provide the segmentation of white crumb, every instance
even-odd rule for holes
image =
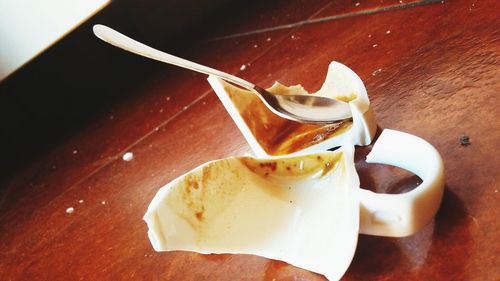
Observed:
[[[358,6],[360,6],[360,2],[359,2],[355,3],[356,8]]]
[[[478,221],[474,216],[470,215],[469,216],[475,224],[477,228],[478,226],[479,228],[479,224]]]
[[[106,204],[106,201],[102,201],[101,204],[104,205]]]
[[[390,34],[391,32],[391,30],[387,30],[386,33],[386,34]]]
[[[82,199],[81,199],[77,202],[81,204],[85,201]]]
[[[74,212],[74,208],[72,207],[70,207],[66,209],[66,213],[70,214]]]
[[[372,76],[374,76],[381,72],[383,70],[380,68],[378,69],[374,71],[373,70]]]
[[[272,41],[271,40],[271,38],[269,37],[265,40],[268,42]]]
[[[378,44],[373,44],[372,47],[374,48],[378,46]]]
[[[245,64],[241,65],[240,70],[240,71],[244,71],[246,69],[246,65]]]
[[[123,160],[126,161],[130,161],[134,158],[134,154],[131,152],[126,152],[122,157]]]

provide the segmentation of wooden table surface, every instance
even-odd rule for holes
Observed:
[[[90,32],[94,23],[105,23],[154,46],[240,76],[267,87],[277,80],[287,85],[300,83],[311,92],[320,88],[330,60],[342,62],[358,73],[366,85],[379,126],[404,131],[423,137],[437,148],[445,161],[446,187],[441,208],[433,221],[415,235],[403,238],[389,238],[360,235],[356,254],[343,280],[500,280],[499,212],[500,166],[499,148],[500,137],[500,2],[493,0],[398,1],[392,0],[326,1],[280,0],[224,10],[171,37],[161,36],[163,12],[147,1],[138,9],[131,9],[133,1],[114,2],[41,56],[0,84],[0,96],[3,161],[1,177],[0,234],[0,280],[325,280],[323,276],[281,262],[250,255],[206,255],[184,252],[154,252],[147,237],[147,228],[142,218],[150,201],[161,186],[206,161],[252,152],[203,76],[130,55],[98,41]],[[379,192],[400,192],[418,183],[418,177],[394,168],[366,164],[363,157],[370,147],[358,148],[356,162],[362,185]],[[125,152],[133,152],[132,161],[121,160]],[[468,135],[471,144],[465,146],[459,139]]]

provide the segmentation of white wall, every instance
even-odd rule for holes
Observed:
[[[0,81],[4,79],[10,74],[54,43],[110,2],[110,0],[0,0]]]

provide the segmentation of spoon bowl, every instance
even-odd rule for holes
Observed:
[[[272,112],[284,118],[303,123],[335,123],[346,119],[351,118],[352,114],[348,103],[325,97],[310,95],[280,95],[274,94],[250,82],[235,76],[200,64],[177,57],[155,49],[122,34],[106,26],[97,24],[93,26],[93,31],[96,36],[102,40],[110,44],[133,53],[163,62],[209,75],[213,75],[254,92]]]

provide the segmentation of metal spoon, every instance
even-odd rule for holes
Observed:
[[[218,70],[202,65],[171,55],[148,46],[124,35],[106,26],[97,24],[93,26],[93,31],[96,36],[102,40],[110,44],[136,54],[141,55],[156,60],[210,75],[213,75],[247,89],[251,90],[256,93],[268,108],[274,113],[284,118],[304,123],[333,123],[352,117],[351,111],[347,103],[324,97],[309,95],[283,95],[273,94],[260,87],[240,78]]]

